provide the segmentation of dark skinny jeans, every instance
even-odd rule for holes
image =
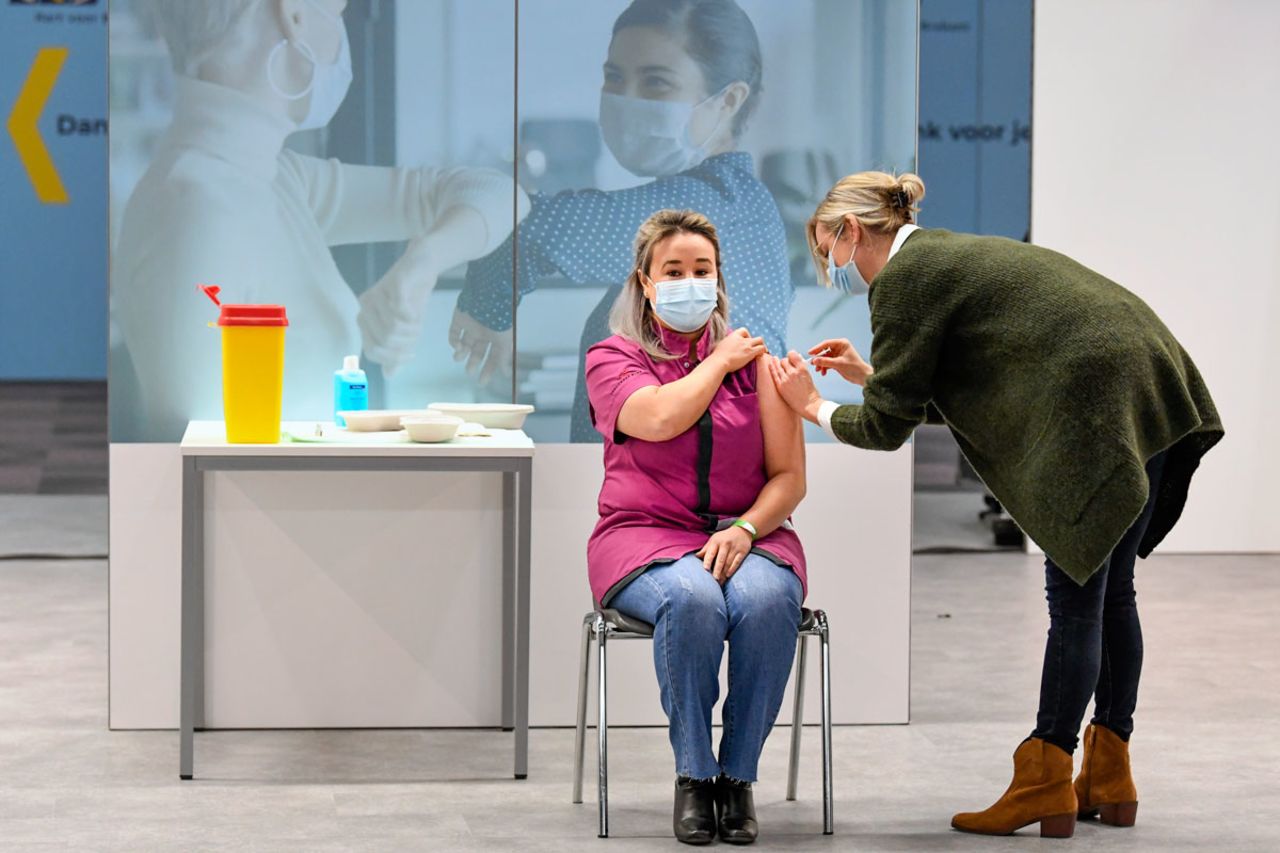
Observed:
[[[1036,727],[1031,736],[1053,743],[1070,754],[1075,751],[1083,718],[1091,696],[1096,700],[1092,723],[1109,728],[1127,742],[1131,734],[1143,657],[1143,640],[1136,602],[1134,574],[1138,548],[1150,522],[1166,456],[1163,452],[1146,463],[1150,497],[1141,515],[1114,548],[1104,565],[1081,587],[1050,560],[1046,560],[1046,590],[1050,621],[1044,661]]]

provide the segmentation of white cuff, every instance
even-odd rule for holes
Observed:
[[[818,423],[827,434],[837,441],[840,440],[832,428],[831,421],[834,412],[839,408],[840,404],[825,399],[821,404],[817,414]]]

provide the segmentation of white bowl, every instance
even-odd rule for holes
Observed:
[[[521,429],[527,416],[535,410],[533,406],[520,404],[468,403],[433,403],[428,406],[429,410],[461,418],[467,421],[477,423],[492,429]]]
[[[452,440],[456,435],[463,422],[461,418],[430,413],[430,414],[402,418],[401,422],[411,441],[417,442],[430,443],[446,442]]]
[[[392,432],[401,430],[401,419],[405,417],[424,416],[430,414],[424,410],[363,410],[361,411],[342,411],[338,413],[344,420],[348,431],[355,432]]]

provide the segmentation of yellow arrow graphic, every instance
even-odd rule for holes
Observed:
[[[37,195],[41,202],[47,204],[66,204],[69,200],[66,190],[54,165],[37,127],[37,123],[69,52],[67,47],[46,47],[39,50],[7,121],[7,127]]]

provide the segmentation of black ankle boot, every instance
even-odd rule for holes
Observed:
[[[727,843],[736,844],[750,844],[756,841],[758,834],[758,826],[754,804],[751,783],[741,783],[722,776],[716,782],[716,798],[719,815],[718,827],[720,838]]]
[[[716,819],[716,782],[711,780],[697,780],[678,776],[676,781],[673,820],[673,829],[676,838],[683,843],[697,845],[709,844],[715,837],[717,828]]]

